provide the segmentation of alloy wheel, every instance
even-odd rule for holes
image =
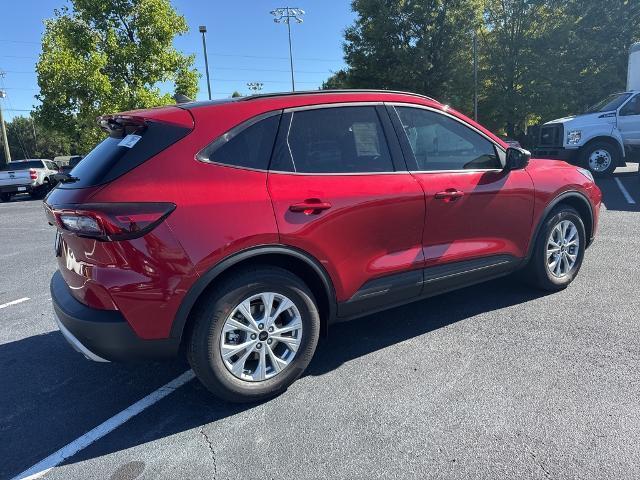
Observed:
[[[562,278],[569,274],[577,262],[579,253],[580,241],[577,227],[571,220],[563,220],[553,227],[547,241],[546,254],[546,265],[549,272],[556,278]]]
[[[223,362],[228,370],[237,378],[245,381],[258,382],[272,378],[281,373],[295,358],[302,339],[303,325],[300,313],[294,302],[284,295],[271,292],[264,292],[245,299],[235,307],[227,318],[223,326],[220,339],[220,348]]]

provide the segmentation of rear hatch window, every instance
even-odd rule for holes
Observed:
[[[0,171],[17,171],[28,170],[34,168],[44,168],[43,162],[38,160],[39,161],[31,161],[11,162],[1,167]]]
[[[71,178],[60,184],[60,188],[67,189],[83,188],[101,185],[109,182],[128,172],[156,155],[188,134],[193,129],[182,125],[147,119],[117,116],[101,121],[102,127],[109,131],[109,136],[99,144],[74,167],[69,174]]]

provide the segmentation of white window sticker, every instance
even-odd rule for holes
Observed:
[[[118,143],[118,146],[122,146],[124,147],[131,148],[135,146],[138,141],[142,138],[140,135],[130,134],[126,136]]]
[[[376,125],[373,123],[357,122],[352,125],[352,131],[354,135],[356,150],[358,156],[380,156],[378,135]]]

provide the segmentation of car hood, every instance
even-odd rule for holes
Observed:
[[[569,116],[553,120],[545,123],[544,125],[555,124],[562,124],[566,127],[578,128],[581,127],[596,124],[602,125],[604,123],[609,123],[613,124],[616,122],[615,111],[611,112],[600,112]]]

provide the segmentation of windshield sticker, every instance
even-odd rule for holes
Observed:
[[[133,148],[136,144],[142,137],[140,135],[130,134],[126,136],[118,143],[118,146],[122,146],[128,148]]]

